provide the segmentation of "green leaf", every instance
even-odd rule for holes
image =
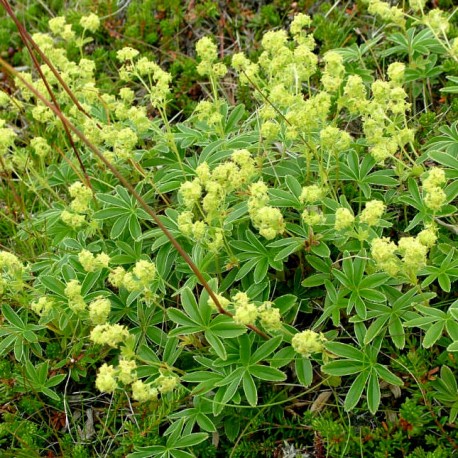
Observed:
[[[249,372],[255,377],[262,380],[274,382],[278,382],[282,381],[286,379],[286,375],[281,371],[272,367],[259,365],[249,366]]]
[[[252,376],[247,372],[246,371],[243,375],[242,381],[243,387],[244,392],[249,404],[254,407],[257,405],[258,398],[256,386]]]
[[[173,447],[178,448],[182,448],[195,446],[204,441],[208,438],[208,434],[206,433],[192,433],[177,440],[173,445]]]
[[[313,370],[311,362],[308,358],[298,356],[295,361],[295,371],[299,382],[305,387],[310,386],[313,380]]]
[[[451,291],[451,282],[450,278],[447,274],[443,273],[442,273],[438,275],[437,279],[440,286],[444,291],[449,292]]]
[[[318,245],[312,245],[311,250],[312,253],[320,257],[325,258],[329,258],[330,256],[330,250],[326,243],[320,241]]]
[[[445,323],[444,321],[439,321],[439,322],[432,324],[428,329],[424,336],[422,344],[424,348],[430,348],[442,335],[444,329]]]
[[[285,315],[288,311],[292,309],[297,302],[297,296],[296,296],[292,294],[287,294],[276,298],[273,302],[275,306],[276,307],[280,310],[281,314],[281,315]]]
[[[171,457],[174,458],[195,458],[195,455],[189,452],[183,450],[177,449],[171,449],[169,452]]]
[[[218,356],[219,357],[223,360],[227,360],[227,354],[226,349],[223,343],[220,338],[215,335],[215,334],[208,330],[206,331],[205,332],[205,337],[207,341],[213,349]]]
[[[447,351],[450,352],[458,352],[458,341],[456,341],[452,343],[447,347]]]
[[[129,222],[129,216],[124,216],[117,219],[116,219],[111,229],[110,234],[110,238],[115,239],[119,238],[124,231],[127,226]]]
[[[199,427],[205,431],[210,432],[216,432],[216,427],[212,421],[207,415],[203,413],[199,413],[196,417],[197,425],[198,423]]]
[[[232,400],[240,384],[242,377],[245,372],[242,368],[242,370],[237,372],[237,377],[228,385],[230,386],[225,387],[225,391],[222,397],[221,402],[223,404],[225,404],[231,400]]]
[[[267,258],[263,258],[258,261],[258,262],[254,270],[253,279],[255,284],[259,284],[260,282],[266,278],[269,266],[269,262]]]
[[[254,364],[262,360],[264,360],[276,350],[282,341],[282,336],[277,336],[270,339],[261,345],[253,354],[250,359],[250,364]]]
[[[81,293],[83,296],[87,295],[92,288],[96,283],[98,279],[99,279],[102,272],[101,270],[97,270],[99,271],[92,272],[88,272],[85,277],[81,285]]]
[[[389,325],[389,333],[394,344],[398,349],[403,349],[405,345],[405,335],[404,328],[401,321],[398,317],[393,317]]]
[[[214,335],[224,339],[237,337],[247,332],[247,328],[245,326],[239,325],[234,322],[232,318],[224,315],[218,315],[210,322],[209,328]]]
[[[270,359],[270,363],[272,367],[279,368],[284,366],[288,364],[293,360],[295,356],[295,352],[293,348],[289,346],[288,346],[281,349]]]
[[[346,396],[344,403],[344,408],[346,412],[350,411],[357,405],[360,400],[363,391],[370,373],[367,371],[363,371],[365,372],[360,373],[354,381],[351,386]]]
[[[400,378],[395,375],[384,366],[378,363],[374,365],[374,367],[379,377],[389,384],[397,386],[402,386],[403,382]]]
[[[353,360],[360,361],[364,361],[365,357],[364,353],[360,350],[350,345],[337,342],[326,342],[325,346],[327,350],[339,356]]]
[[[377,411],[380,404],[381,396],[380,387],[379,383],[378,378],[375,372],[371,372],[368,382],[367,391],[367,400],[369,411],[374,415]]]
[[[133,239],[136,240],[142,235],[142,232],[141,227],[136,214],[134,214],[130,216],[129,221],[129,231]]]
[[[18,314],[7,304],[3,304],[2,307],[2,314],[10,324],[17,328],[22,330],[26,328],[25,324]]]
[[[332,361],[322,366],[322,371],[327,374],[335,376],[353,375],[361,372],[364,368],[364,364],[358,361],[344,360],[340,360],[336,361]]]
[[[372,322],[368,329],[364,339],[364,343],[367,345],[368,344],[378,335],[385,329],[385,325],[389,318],[390,317],[384,316],[382,316],[377,318],[374,322]]]
[[[302,287],[314,287],[319,286],[325,284],[326,281],[330,279],[330,274],[324,273],[320,273],[316,274],[313,274],[308,277],[301,282]]]
[[[378,303],[386,301],[386,297],[382,292],[371,289],[360,289],[359,291],[359,295],[363,298],[369,301]]]
[[[199,306],[190,288],[186,287],[182,290],[181,297],[181,303],[184,310],[189,317],[196,323],[202,323],[202,317],[200,313]]]
[[[53,292],[57,295],[65,298],[66,297],[64,292],[66,285],[59,280],[53,277],[45,275],[41,275],[40,278],[40,282],[49,290]]]
[[[158,455],[166,451],[166,447],[161,445],[152,445],[154,446],[140,447],[135,447],[136,452],[128,454],[126,458],[150,458]]]
[[[198,323],[194,321],[184,313],[180,310],[174,308],[171,308],[167,309],[167,315],[168,315],[170,320],[171,320],[177,324],[184,326],[190,326],[198,328],[196,329],[201,329]]]

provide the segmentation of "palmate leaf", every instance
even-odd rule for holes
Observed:
[[[431,53],[440,54],[444,52],[444,50],[440,43],[434,36],[432,32],[426,28],[418,31],[415,27],[410,28],[404,33],[399,32],[388,35],[387,40],[394,44],[380,54],[383,57],[387,57],[394,54],[405,55],[410,55],[414,58],[418,57],[422,55],[427,55]]]
[[[344,403],[345,410],[350,411],[358,404],[363,395],[366,390],[367,401],[369,410],[373,414],[377,411],[381,401],[379,378],[383,379],[388,383],[399,386],[403,384],[402,380],[382,365],[377,362],[377,358],[382,341],[382,337],[376,337],[373,341],[373,345],[364,345],[359,349],[351,345],[335,342],[327,342],[325,346],[327,350],[344,359],[332,361],[322,366],[322,372],[334,376],[357,375],[350,387]],[[359,341],[363,343],[367,335],[364,331],[364,327],[362,323],[355,323],[355,331]]]
[[[426,152],[429,154],[434,151],[441,151],[445,152],[449,154],[456,159],[458,152],[458,120],[450,126],[441,126],[439,129],[442,135],[434,137],[427,143],[427,147]],[[452,159],[452,166],[455,162]]]

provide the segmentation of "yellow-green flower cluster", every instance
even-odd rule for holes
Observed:
[[[232,153],[230,160],[220,164],[211,171],[207,163],[203,162],[196,169],[196,178],[181,185],[179,195],[186,210],[178,215],[178,227],[183,234],[197,241],[204,241],[211,251],[217,252],[223,244],[224,234],[221,228],[214,226],[221,224],[225,209],[226,198],[230,193],[243,187],[257,173],[253,157],[248,150],[237,150]],[[203,212],[205,220],[194,220],[196,207]]]
[[[116,390],[118,386],[115,375],[116,375],[116,371],[114,367],[105,363],[99,368],[99,370],[96,379],[96,386],[99,391],[108,393],[112,393]]]
[[[23,272],[24,268],[23,264],[21,262],[17,256],[12,253],[5,251],[0,251],[0,269],[11,272]]]
[[[80,24],[84,29],[89,31],[93,33],[97,31],[100,26],[100,21],[99,17],[95,14],[94,13],[90,13],[89,15],[81,17],[80,22]]]
[[[179,381],[178,377],[173,376],[161,375],[154,381],[154,382],[157,387],[158,391],[163,395],[173,391],[178,385]]]
[[[117,51],[117,59],[121,62],[123,63],[127,61],[132,61],[139,55],[139,51],[131,47],[125,47]]]
[[[109,299],[102,296],[98,297],[89,304],[89,319],[93,325],[102,325],[106,323],[111,310],[111,303]]]
[[[425,7],[427,0],[409,0],[409,5],[412,10],[417,13],[423,11]]]
[[[80,182],[78,181],[69,186],[69,194],[73,199],[70,205],[71,212],[67,210],[62,211],[61,218],[67,225],[77,228],[81,226],[85,221],[85,214],[89,209],[89,205],[93,195],[91,190]]]
[[[45,158],[51,151],[51,147],[48,143],[46,139],[42,137],[34,137],[30,142],[30,144],[34,151],[36,155],[40,157],[41,158]]]
[[[417,235],[417,238],[421,244],[429,248],[433,247],[437,241],[437,237],[435,228],[432,226],[428,226],[430,227],[427,227],[423,230]]]
[[[426,265],[428,250],[437,242],[437,236],[433,227],[428,227],[423,230],[415,237],[401,237],[397,245],[387,237],[377,238],[371,241],[371,254],[379,269],[384,271],[391,276],[396,276],[399,272],[403,272],[410,276]],[[401,255],[401,260],[397,255]]]
[[[123,267],[119,266],[112,270],[109,275],[108,279],[111,284],[117,288],[123,287],[130,291],[135,291],[148,290],[150,287],[156,276],[156,266],[153,262],[146,260],[138,260],[131,272],[127,272]]]
[[[247,58],[244,54],[240,52],[233,55],[232,60],[232,65],[234,69],[240,73],[239,80],[240,84],[244,85],[254,83],[256,83],[259,75],[259,68],[258,64],[253,62]]]
[[[218,58],[217,53],[217,47],[209,37],[202,37],[196,44],[196,50],[197,54],[200,59],[200,62],[197,67],[197,71],[200,75],[205,76],[213,76],[217,78],[223,77],[227,72],[227,68],[224,64],[220,62],[216,62]]]
[[[283,98],[272,102],[276,105],[289,111],[284,115],[287,121],[286,132],[287,139],[295,140],[302,134],[309,133],[318,128],[325,123],[329,114],[331,106],[331,95],[327,92],[322,90],[305,101],[302,95],[295,97],[292,101],[288,103],[288,98]]]
[[[405,20],[403,10],[395,6],[392,6],[388,3],[380,0],[369,0],[368,13],[378,16],[383,20],[397,25],[403,28],[405,27]]]
[[[96,386],[101,392],[113,393],[118,387],[118,381],[126,385],[132,384],[132,389],[134,390],[133,386],[137,382],[136,365],[135,361],[126,359],[120,359],[116,369],[113,365],[103,364],[99,369],[96,380]]]
[[[446,202],[446,195],[442,187],[446,183],[446,179],[444,170],[436,167],[433,167],[429,172],[427,176],[422,182],[423,186],[424,198],[424,202],[427,207],[435,212],[440,210]]]
[[[363,118],[363,129],[367,142],[370,146],[370,152],[376,161],[381,163],[388,158],[394,156],[398,149],[403,147],[413,140],[414,133],[411,129],[405,128],[399,129],[397,126],[397,120],[404,122],[406,113],[410,108],[410,104],[406,102],[407,94],[400,84],[403,79],[403,69],[402,64],[394,63],[390,68],[391,82],[376,80],[371,86],[373,98],[366,106]]]
[[[30,306],[32,311],[35,313],[40,316],[44,316],[46,315],[52,310],[54,303],[53,299],[46,296],[41,296],[37,301],[33,301]]]
[[[11,129],[3,126],[5,125],[5,121],[0,119],[0,154],[2,154],[6,153],[11,146],[13,146],[17,134]]]
[[[82,226],[86,220],[85,219],[85,215],[82,215],[70,212],[67,210],[63,210],[60,216],[63,222],[69,226],[74,228],[78,228]]]
[[[222,307],[223,309],[227,309],[230,304],[231,304],[230,300],[219,294],[216,294],[218,301]],[[208,300],[208,305],[214,309],[217,310],[217,309],[216,305],[211,297]]]
[[[325,196],[327,191],[322,186],[314,185],[303,187],[301,194],[299,198],[301,203],[311,204],[321,200]]]
[[[305,32],[304,28],[310,26],[310,18],[303,14],[299,14],[293,19],[290,30],[292,36],[295,42],[293,47],[288,40],[287,33],[283,30],[266,32],[262,40],[262,45],[264,50],[260,56],[258,62],[260,69],[265,73],[272,89],[275,85],[279,85],[293,89],[293,92],[298,94],[302,82],[306,82],[317,71],[317,56],[312,52],[315,46],[315,42],[312,35]],[[244,68],[249,68],[246,63]]]
[[[18,258],[18,257],[11,253],[6,251],[0,251],[0,295],[4,294],[7,291],[18,292],[24,287],[23,276],[26,271],[26,268]]]
[[[317,353],[323,352],[324,348],[324,344],[327,340],[322,333],[318,333],[314,331],[310,330],[306,330],[301,332],[294,335],[292,339],[292,346],[295,351],[300,354],[304,357],[309,358],[312,354]]]
[[[405,69],[405,64],[400,62],[395,62],[390,64],[387,70],[388,77],[389,77],[392,84],[397,85],[401,86],[404,81]]]
[[[395,254],[397,250],[397,245],[388,238],[384,237],[382,238],[377,238],[372,241],[371,248],[371,252],[372,256],[376,263],[379,268],[387,273],[392,276],[394,276],[399,272],[400,268],[399,261]]]
[[[360,213],[359,217],[359,221],[366,224],[370,226],[376,226],[379,222],[379,221],[383,214],[386,208],[385,204],[383,202],[376,200],[373,200],[366,202],[365,209]]]
[[[348,208],[343,207],[336,209],[334,228],[339,231],[351,227],[355,219],[354,215],[353,214]]]
[[[280,309],[273,307],[273,303],[269,301],[265,301],[258,309],[258,316],[263,327],[268,331],[273,331],[281,329],[282,324],[281,319]]]
[[[71,41],[75,39],[75,34],[72,28],[71,24],[67,24],[65,17],[61,16],[50,19],[48,24],[51,31],[54,35],[59,36],[67,42]]]
[[[352,140],[351,136],[346,132],[332,126],[328,126],[320,131],[320,135],[321,145],[323,149],[336,153],[345,151],[349,148]]]
[[[250,324],[254,324],[258,316],[258,308],[254,303],[250,302],[248,297],[246,293],[240,292],[231,298],[234,306],[235,311],[233,319],[237,324],[246,325]]]
[[[249,187],[250,196],[248,202],[248,211],[253,224],[259,231],[260,235],[269,240],[273,239],[284,232],[285,228],[285,223],[282,215],[279,209],[267,205],[269,198],[267,192],[267,186],[261,181],[253,184]]]
[[[366,87],[365,86],[362,79],[359,75],[350,75],[347,80],[343,90],[344,95],[339,99],[339,103],[341,107],[347,108],[350,114],[357,115],[362,115],[366,110],[368,104]]]
[[[146,402],[156,400],[158,396],[158,390],[150,384],[147,384],[140,380],[136,380],[132,385],[132,398],[139,402]]]
[[[172,78],[171,74],[163,70],[159,65],[145,57],[137,58],[139,51],[130,47],[125,47],[117,52],[117,59],[124,64],[119,70],[120,79],[124,81],[129,81],[136,77],[144,86],[148,93],[150,102],[153,107],[164,107],[170,92],[170,85]],[[147,79],[151,84],[147,85],[144,79]]]
[[[96,325],[90,334],[90,340],[96,344],[107,345],[113,348],[117,348],[119,344],[123,343],[129,337],[129,333],[126,327],[119,324],[102,324]]]
[[[308,15],[301,13],[295,15],[291,23],[290,28],[290,32],[292,36],[296,39],[296,41],[301,39],[305,28],[310,26],[312,22],[311,18]]]
[[[234,311],[234,321],[238,324],[244,325],[255,324],[256,320],[259,319],[263,327],[269,331],[277,330],[281,328],[281,319],[280,310],[272,305],[274,305],[271,301],[266,301],[258,307],[254,303],[250,301],[248,295],[242,291],[233,296],[230,300],[219,294],[217,294],[217,298],[223,309],[227,310],[232,307]],[[216,310],[216,307],[213,300],[209,298],[208,303],[212,308]]]
[[[137,366],[134,360],[121,358],[117,367],[111,365],[103,364],[99,369],[96,381],[96,387],[103,392],[113,393],[119,386],[120,381],[124,386],[131,385],[132,394],[132,398],[139,402],[145,402],[157,400],[159,393],[164,395],[174,390],[179,384],[179,378],[175,376],[162,374],[155,379],[152,383],[146,383],[138,378],[136,371]]]
[[[428,251],[428,247],[422,244],[420,239],[412,237],[404,237],[399,240],[398,245],[398,250],[402,257],[402,260],[405,266],[406,267],[411,270],[417,270],[426,265],[426,256]]]
[[[320,225],[324,223],[325,221],[325,217],[321,211],[316,206],[312,206],[308,208],[307,208],[303,211],[301,216],[303,220],[307,225],[312,226]]]
[[[323,59],[325,63],[325,67],[321,79],[321,81],[326,91],[331,92],[336,92],[340,87],[343,81],[345,74],[345,68],[343,64],[343,58],[338,52],[334,51],[329,51],[324,55]]]
[[[221,106],[223,102],[220,98],[212,101],[205,100],[201,101],[196,105],[195,112],[198,120],[206,122],[210,127],[220,124],[222,120],[223,116],[220,111]]]
[[[439,34],[440,33],[445,34],[449,31],[450,27],[450,23],[448,18],[445,12],[437,8],[434,8],[429,11],[427,15],[423,17],[423,23],[432,29],[435,33]]]
[[[78,255],[78,259],[81,264],[83,268],[86,272],[93,272],[96,270],[103,268],[107,268],[110,260],[109,256],[103,252],[95,256],[89,250],[83,249]]]
[[[120,124],[113,124],[115,125],[105,126],[101,133],[105,146],[113,148],[113,153],[107,152],[104,153],[107,158],[111,160],[117,157],[123,160],[127,160],[132,158],[132,154],[135,147],[138,142],[138,135],[129,127],[124,127]]]
[[[86,304],[82,295],[81,296],[82,287],[80,283],[77,279],[73,279],[68,282],[64,290],[64,294],[68,299],[68,303],[69,307],[72,311],[76,313],[80,313],[86,310]]]

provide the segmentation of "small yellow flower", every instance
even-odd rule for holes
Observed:
[[[335,221],[334,228],[337,230],[341,230],[345,229],[349,227],[353,224],[355,218],[354,216],[349,209],[345,208],[339,208],[336,210],[335,217]]]
[[[292,346],[295,351],[305,357],[309,357],[315,353],[322,353],[326,339],[322,333],[317,333],[311,330],[306,330],[301,332],[294,335],[292,339]]]

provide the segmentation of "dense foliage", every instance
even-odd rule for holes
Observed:
[[[365,0],[350,7],[322,4],[308,15],[308,2],[270,2],[255,11],[234,0],[227,7],[239,13],[230,25],[225,12],[213,1],[195,7],[178,2],[126,2],[117,12],[113,1],[56,15],[60,2],[34,3],[12,9],[1,0],[7,14],[1,20],[10,34],[1,41],[3,76],[0,98],[0,298],[0,400],[1,404],[0,445],[2,456],[255,457],[298,456],[450,457],[457,448],[458,385],[457,213],[458,179],[458,42],[455,14],[447,3],[435,7],[418,0],[392,5],[379,0]],[[238,36],[236,47],[226,46],[227,37]],[[182,38],[184,21],[195,28]],[[159,46],[162,57],[157,59],[150,46]],[[30,19],[33,7],[43,20]]]

